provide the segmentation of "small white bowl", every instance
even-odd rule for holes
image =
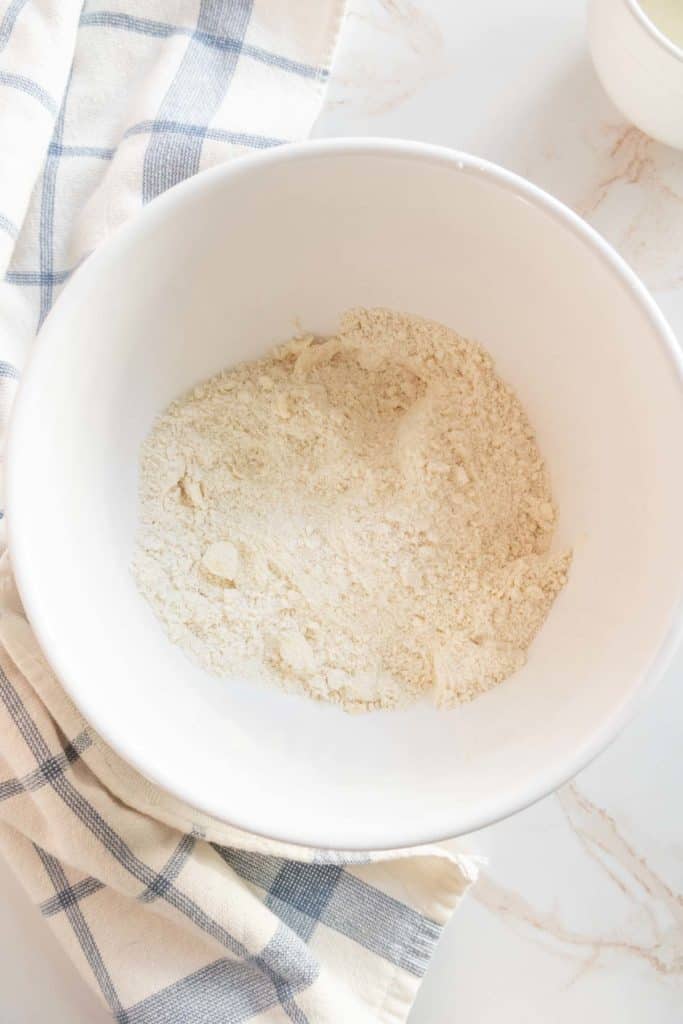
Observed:
[[[430,841],[485,826],[546,794],[585,765],[613,738],[668,660],[681,627],[680,599],[683,588],[682,368],[675,340],[650,296],[617,254],[572,212],[522,179],[475,158],[424,145],[378,140],[342,140],[285,147],[217,168],[169,191],[92,256],[69,284],[46,323],[19,392],[8,455],[10,550],[25,606],[44,650],[68,692],[107,741],[150,779],[199,808],[253,832],[324,847],[380,848]],[[139,446],[159,411],[187,388],[235,361],[256,357],[297,328],[328,333],[344,310],[355,305],[383,306],[430,316],[485,344],[526,405],[548,463],[561,513],[559,544],[575,547],[571,578],[533,646],[525,669],[472,704],[444,713],[429,707],[357,716],[235,679],[219,680],[204,673],[169,643],[128,572],[136,519],[136,473]]]
[[[589,45],[596,70],[609,97],[626,118],[647,134],[672,147],[683,148],[683,50],[660,30],[636,0],[590,0],[588,18]]]

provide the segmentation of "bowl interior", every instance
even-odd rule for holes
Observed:
[[[237,825],[276,837],[325,846],[374,847],[428,840],[478,827],[540,796],[581,766],[614,733],[670,632],[681,588],[683,491],[678,443],[683,431],[680,372],[650,305],[623,268],[557,208],[508,175],[438,151],[371,143],[301,147],[215,171],[169,193],[89,261],[70,284],[46,324],[18,403],[10,454],[10,538],[21,593],[46,653],[72,696],[108,741],[147,775],[184,799]],[[186,388],[236,361],[256,357],[297,329],[330,332],[344,309],[380,305],[432,317],[485,344],[527,407],[550,471],[561,514],[558,544],[574,546],[573,572],[520,673],[477,701],[447,713],[420,706],[405,711],[357,716],[233,679],[219,680],[202,672],[169,644],[128,572],[135,528],[137,451],[156,414]]]

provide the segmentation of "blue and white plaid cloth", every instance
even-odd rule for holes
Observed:
[[[397,1023],[405,1019],[442,927],[475,873],[471,859],[437,848],[358,856],[291,847],[245,834],[193,810],[152,786],[107,748],[69,700],[45,662],[21,610],[6,556],[0,564],[0,848],[77,966],[121,1024],[234,1024],[244,1021],[330,1024]],[[0,0],[0,325],[0,429],[8,414],[14,386],[35,333],[67,278],[111,230],[168,187],[199,170],[247,151],[305,137],[319,109],[342,13],[342,0],[86,0]]]

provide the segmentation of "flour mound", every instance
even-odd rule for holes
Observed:
[[[487,352],[443,326],[414,316],[377,309],[347,312],[335,338],[297,337],[259,360],[219,374],[173,404],[157,421],[141,452],[140,518],[134,567],[137,582],[164,625],[169,637],[205,668],[218,676],[268,682],[355,710],[396,707],[427,693],[442,708],[473,698],[519,669],[569,571],[570,553],[548,553],[557,518],[546,471],[527,417],[516,396],[497,376]]]

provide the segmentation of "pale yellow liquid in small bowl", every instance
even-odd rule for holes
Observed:
[[[639,0],[640,7],[661,32],[677,45],[683,47],[683,0]]]

